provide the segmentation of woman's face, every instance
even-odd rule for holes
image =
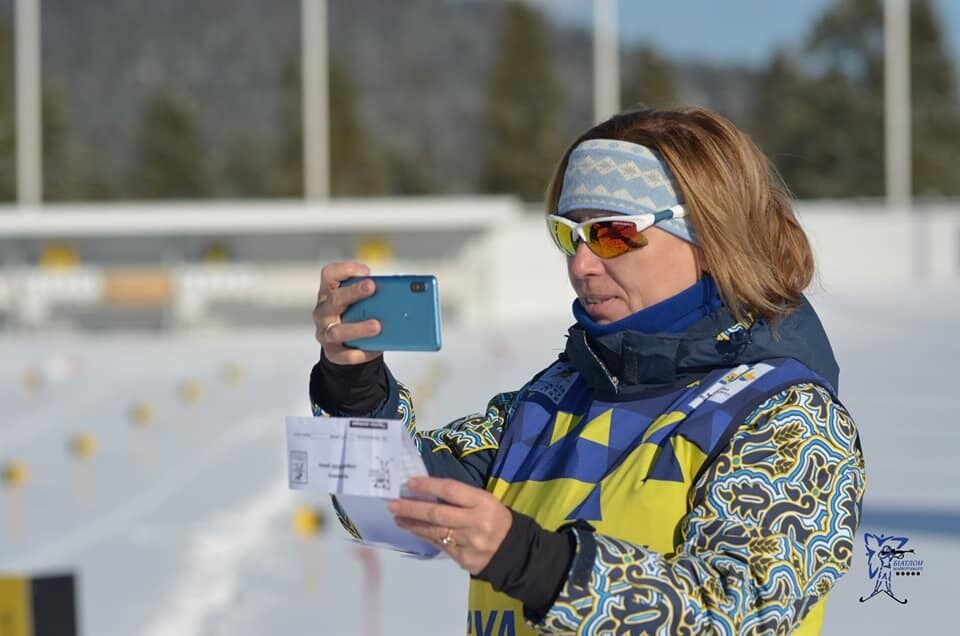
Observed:
[[[699,250],[690,243],[656,227],[651,227],[643,232],[649,244],[611,259],[603,259],[593,254],[587,246],[581,242],[575,255],[567,258],[568,275],[574,290],[587,313],[598,323],[614,322],[671,297],[696,283],[700,276]],[[589,218],[609,215],[609,211],[574,212],[567,217],[579,223]]]

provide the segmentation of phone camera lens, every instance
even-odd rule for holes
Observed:
[[[417,293],[421,293],[425,291],[426,287],[425,283],[422,281],[414,281],[410,283],[410,287],[411,291]]]

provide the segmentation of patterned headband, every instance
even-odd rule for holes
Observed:
[[[557,214],[565,215],[578,210],[599,210],[632,215],[658,212],[683,203],[682,195],[675,189],[671,171],[658,152],[648,147],[620,140],[594,139],[580,143],[571,151],[564,176]],[[695,232],[687,217],[657,222],[657,227],[693,244],[699,245]]]

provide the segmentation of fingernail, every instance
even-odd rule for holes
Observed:
[[[390,501],[388,504],[388,510],[392,513],[396,513],[399,507],[399,504],[395,501]]]
[[[414,489],[420,486],[422,482],[420,478],[414,477],[409,479],[406,483],[406,487]]]
[[[363,285],[363,291],[366,292],[371,292],[373,289],[373,283],[369,281],[366,281]]]

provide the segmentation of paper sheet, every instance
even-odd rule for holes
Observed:
[[[296,490],[311,490],[335,494],[339,503],[362,536],[364,542],[387,547],[420,557],[430,557],[440,553],[437,547],[396,526],[387,506],[390,499],[410,495],[403,488],[409,478],[428,474],[414,443],[400,420],[288,416],[286,420],[289,488]]]

